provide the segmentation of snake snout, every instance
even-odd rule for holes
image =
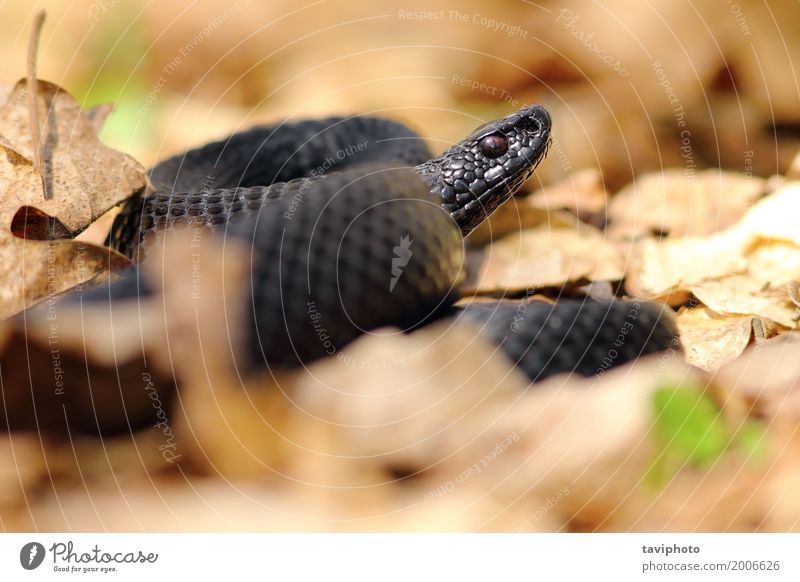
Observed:
[[[534,105],[523,109],[519,111],[520,119],[519,126],[525,131],[531,134],[535,137],[544,138],[548,137],[551,129],[552,123],[549,112],[543,107],[538,105]]]

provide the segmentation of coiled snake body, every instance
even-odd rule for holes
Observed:
[[[574,371],[588,376],[614,364],[675,345],[675,329],[654,306],[622,301],[561,300],[554,304],[528,302],[520,318],[519,303],[476,304],[460,309],[453,308],[463,276],[463,238],[518,190],[547,152],[552,121],[543,107],[531,106],[484,125],[436,158],[418,135],[401,123],[372,117],[331,118],[253,128],[159,163],[149,173],[154,192],[127,200],[111,229],[107,243],[139,262],[147,257],[155,231],[189,223],[243,240],[250,251],[250,283],[247,297],[235,298],[248,306],[240,326],[247,331],[245,347],[236,354],[236,362],[247,368],[302,365],[340,350],[360,334],[387,325],[410,331],[438,317],[455,315],[478,326],[533,382],[559,372]],[[64,301],[114,306],[150,292],[145,270],[135,267],[114,281],[73,295]],[[130,428],[133,406],[124,394],[117,411],[79,423],[107,432]],[[139,364],[122,373],[120,367],[107,373],[121,385],[124,374],[142,374]],[[85,407],[76,399],[73,415],[82,415]],[[52,423],[61,422],[66,413],[55,412]],[[45,422],[41,411],[34,422]]]
[[[365,331],[391,324],[407,331],[447,312],[458,294],[463,264],[462,238],[518,190],[546,154],[550,141],[551,119],[544,107],[532,106],[481,126],[438,157],[434,157],[420,136],[399,122],[370,117],[333,118],[257,127],[157,164],[149,173],[156,194],[129,200],[113,225],[108,243],[137,260],[144,255],[152,232],[180,223],[197,223],[247,240],[252,249],[252,315],[247,364],[299,365],[334,352]],[[586,374],[599,369],[621,327],[630,322],[631,306],[619,301],[603,302],[562,301],[555,307],[533,302],[521,325],[510,326],[507,305],[468,307],[466,316],[484,328],[534,381],[556,372],[574,370]],[[627,343],[614,351],[616,364],[674,343],[674,330],[664,323],[659,325],[656,311],[645,306],[645,316],[636,323],[640,337],[626,333]]]

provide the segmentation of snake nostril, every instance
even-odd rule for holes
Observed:
[[[537,133],[541,132],[542,128],[541,122],[533,117],[524,117],[520,123],[520,127],[524,130]]]

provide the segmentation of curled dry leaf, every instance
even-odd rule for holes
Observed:
[[[128,156],[104,146],[97,137],[97,127],[104,113],[86,114],[68,93],[56,85],[43,81],[37,81],[38,112],[43,135],[45,176],[41,176],[34,164],[34,149],[27,105],[27,82],[19,81],[0,110],[0,193],[0,265],[5,283],[0,290],[0,317],[6,317],[41,299],[86,281],[112,268],[128,264],[127,258],[108,249],[89,244],[70,241],[35,240],[74,236],[115,204],[146,186],[146,180],[141,166]],[[45,200],[42,183],[46,183],[52,198]]]
[[[106,248],[75,241],[34,241],[17,238],[7,230],[1,230],[0,235],[0,268],[4,281],[0,289],[0,319],[10,316],[41,300],[93,279],[109,270],[123,267],[129,264],[127,258]],[[8,217],[0,207],[0,221]]]
[[[647,240],[637,247],[626,284],[629,293],[641,297],[660,297],[676,291],[690,291],[715,312],[757,316],[766,318],[788,328],[796,327],[797,309],[791,298],[788,285],[795,281],[800,273],[800,237],[793,219],[800,210],[800,183],[788,183],[779,190],[760,201],[733,227],[707,237],[689,237],[658,242]]]
[[[610,222],[609,235],[615,237],[637,238],[658,233],[667,233],[673,236],[704,236],[730,227],[735,224],[765,191],[765,180],[736,173],[717,170],[708,170],[689,176],[681,170],[676,169],[643,176],[616,194],[609,203],[608,216]]]
[[[645,298],[663,297],[673,292],[686,289],[693,284],[734,273],[744,272],[747,267],[747,260],[742,255],[744,245],[742,241],[728,233],[722,233],[703,238],[691,237],[660,241],[646,239],[634,247],[630,265],[626,280],[626,289],[633,296]]]
[[[97,130],[108,110],[104,108],[84,112],[76,101],[63,89],[51,83],[39,80],[37,84],[38,108],[43,137],[48,175],[44,177],[52,187],[52,200],[45,200],[42,194],[41,178],[32,170],[33,148],[27,103],[27,82],[19,81],[5,104],[0,109],[0,134],[5,155],[0,175],[7,200],[12,198],[19,206],[32,205],[47,215],[58,219],[73,235],[81,231],[95,219],[112,207],[146,185],[143,169],[133,158],[103,145],[98,138]]]
[[[701,306],[694,308],[681,310],[677,315],[677,323],[687,362],[704,370],[712,372],[740,355],[745,349],[750,341],[752,330],[752,317],[744,315],[721,315],[705,307]]]
[[[772,320],[762,317],[754,317],[752,321],[753,335],[755,341],[759,343],[781,334],[786,331],[785,328]]]
[[[703,303],[717,313],[748,315],[753,315],[769,319],[789,329],[795,328],[798,311],[797,306],[792,303],[785,285],[775,288],[768,287],[762,282],[754,278],[749,275],[733,275],[717,280],[705,281],[691,287],[691,292]]]
[[[474,251],[468,259],[470,264],[465,293],[496,293],[513,292],[557,286],[584,280],[593,281],[618,281],[624,276],[625,260],[622,251],[597,230],[587,225],[582,225],[577,229],[553,228],[543,226],[509,235],[479,251]]]

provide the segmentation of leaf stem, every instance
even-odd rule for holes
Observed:
[[[43,146],[39,121],[37,96],[38,82],[36,76],[36,70],[38,46],[41,32],[46,16],[46,11],[42,10],[35,15],[28,48],[27,71],[28,98],[32,144],[34,156],[34,165],[40,174],[45,199],[51,199],[52,195],[47,186]]]

